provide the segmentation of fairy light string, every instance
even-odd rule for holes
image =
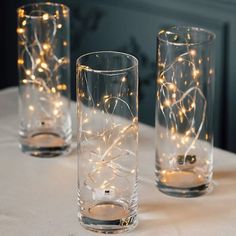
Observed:
[[[134,114],[128,102],[126,101],[127,97],[135,95],[135,91],[127,91],[127,79],[125,73],[124,75],[120,74],[117,79],[117,88],[115,93],[117,96],[114,95],[112,91],[105,90],[101,99],[97,102],[97,96],[92,92],[91,85],[87,77],[87,73],[93,69],[79,64],[78,69],[80,83],[83,84],[83,88],[79,88],[78,95],[78,111],[80,119],[80,139],[82,152],[88,149],[85,143],[95,142],[93,147],[85,157],[91,165],[91,166],[87,172],[85,170],[83,185],[92,192],[94,198],[98,200],[100,197],[109,199],[115,197],[118,192],[130,191],[124,186],[117,187],[116,181],[120,178],[129,183],[129,177],[135,174],[137,166],[135,148],[127,146],[127,138],[132,137],[133,141],[136,142],[137,132],[137,125],[138,119]],[[97,122],[101,116],[104,122],[105,120],[105,127],[98,130],[93,130],[91,113],[93,117],[97,117]],[[116,109],[122,106],[128,113],[127,115],[128,119],[119,117],[116,113]],[[126,166],[122,160],[128,161],[131,165]],[[82,107],[84,104],[91,104],[88,108]]]
[[[41,10],[36,10],[34,9],[30,12],[26,14],[25,9],[19,9],[18,12],[19,21],[17,30],[19,46],[18,66],[21,72],[20,75],[22,77],[20,81],[23,85],[31,85],[40,92],[42,96],[47,97],[48,102],[51,102],[54,108],[51,114],[43,108],[43,105],[39,104],[40,105],[39,109],[47,116],[53,116],[60,117],[63,112],[59,109],[64,105],[61,97],[61,92],[66,91],[69,89],[65,83],[61,83],[61,69],[63,69],[69,65],[69,58],[63,57],[58,58],[57,53],[58,42],[57,41],[57,34],[59,30],[62,30],[63,26],[60,22],[60,15],[58,10],[56,10],[54,15]],[[63,40],[63,47],[68,47],[68,42]],[[63,17],[67,17],[66,9],[63,9]],[[43,29],[45,33],[41,33]],[[44,91],[45,95],[42,95]],[[35,109],[31,109],[33,112]]]
[[[163,62],[159,59],[159,75],[157,79],[158,90],[157,91],[157,98],[159,105],[159,109],[164,119],[165,126],[167,127],[166,132],[166,136],[170,138],[176,144],[176,148],[184,151],[181,163],[183,169],[188,157],[191,157],[190,153],[195,147],[195,143],[199,138],[205,122],[207,106],[207,101],[201,87],[199,79],[201,75],[201,71],[199,67],[202,63],[203,59],[196,60],[198,55],[196,50],[191,48],[191,35],[187,33],[186,37],[169,31],[163,31],[161,32],[167,39],[170,35],[175,42],[180,36],[184,43],[186,50],[175,57],[171,63],[168,62],[167,54]],[[190,72],[187,79],[185,77],[184,72],[176,69],[181,67],[186,68],[187,67]],[[199,116],[200,111],[201,117],[199,124],[196,123],[196,117]],[[178,160],[173,162],[177,169],[180,167]],[[200,98],[202,105],[197,109],[197,103]],[[213,73],[212,69],[210,69],[209,74]],[[172,43],[167,41],[167,45]],[[184,129],[184,132],[182,127],[189,127]],[[178,155],[173,158],[177,159]],[[158,58],[161,58],[160,53]],[[185,89],[182,88],[184,84]]]

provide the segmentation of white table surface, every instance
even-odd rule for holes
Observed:
[[[18,101],[16,88],[0,90],[0,236],[7,236],[54,236],[92,236],[97,234],[84,230],[77,221],[77,190],[76,149],[75,136],[73,143],[74,149],[69,156],[45,159],[36,158],[22,154],[18,146],[18,118],[17,113]],[[154,165],[155,152],[154,147],[154,128],[140,124],[139,149],[140,174],[139,195],[139,226],[133,231],[122,235],[148,236],[161,235],[186,235],[190,236],[195,235],[199,236],[208,235],[236,235],[236,155],[216,148],[214,150],[214,189],[212,193],[198,198],[188,199],[169,197],[159,192],[155,186]],[[75,108],[73,105],[73,131],[76,132],[75,117]]]

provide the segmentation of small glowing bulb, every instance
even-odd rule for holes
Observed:
[[[54,87],[51,88],[52,93],[56,93],[56,88]]]
[[[39,64],[41,61],[41,59],[39,58],[36,59],[36,64]]]
[[[183,60],[183,58],[182,57],[178,57],[178,60],[177,58],[178,62],[182,62]]]
[[[63,46],[67,47],[66,46],[68,45],[67,41],[63,41]]]
[[[132,96],[133,94],[133,92],[130,92],[129,95]]]
[[[199,75],[200,71],[198,70],[194,70],[193,73],[193,77],[195,78]]]
[[[84,124],[88,123],[89,119],[88,121],[88,118],[85,118],[83,121]]]
[[[210,76],[212,73],[213,75],[213,70],[211,68],[209,71]]]
[[[193,109],[195,107],[195,103],[192,103],[191,106]]]
[[[38,69],[39,72],[43,72],[43,70],[40,66]]]
[[[187,143],[189,141],[189,137],[185,137],[185,142]]]
[[[34,111],[34,106],[31,105],[27,108],[31,111]]]
[[[172,96],[173,99],[176,99],[176,93],[173,93]]]
[[[28,82],[26,81],[28,80],[24,79],[21,81],[25,84]]]
[[[31,75],[31,71],[29,70],[27,70],[25,71],[26,75]]]
[[[49,44],[45,43],[44,45],[43,43],[43,49],[45,50],[49,50],[51,46]]]
[[[66,84],[59,84],[58,86],[57,84],[57,89],[60,90],[66,90],[67,88]]]
[[[184,107],[181,109],[182,113],[186,114],[184,113],[186,113],[186,109]]]
[[[161,78],[160,78],[156,81],[160,84],[163,84],[164,80]]]
[[[42,62],[41,65],[41,67],[45,69],[49,67],[48,66],[46,63]]]
[[[87,130],[86,133],[88,134],[92,134],[92,131],[91,130]]]
[[[169,101],[168,99],[164,101],[164,105],[167,107],[169,107],[171,104],[170,99]]]
[[[122,77],[122,80],[120,81],[125,82],[126,81],[126,77]]]
[[[20,65],[24,64],[24,60],[20,58],[17,60],[17,61],[19,65]]]
[[[25,26],[27,22],[25,21],[27,20],[23,20],[22,23],[23,26]]]
[[[185,134],[188,136],[190,134],[190,130],[188,130],[188,132],[187,130]]]
[[[174,134],[175,132],[175,128],[173,127],[171,127],[171,133]]]
[[[17,28],[17,32],[18,34],[22,34],[26,31],[22,28]]]
[[[68,16],[68,12],[67,9],[63,9],[62,12],[64,17],[67,17]]]
[[[198,63],[201,64],[202,64],[202,59],[199,59]]]
[[[192,49],[193,50],[189,50],[191,51],[189,52],[191,56],[196,56],[196,50]]]
[[[35,80],[36,76],[35,78],[35,75],[31,75],[31,79],[34,80]]]
[[[134,174],[135,173],[135,169],[132,169],[131,172],[131,174]]]
[[[44,14],[43,15],[43,20],[48,20],[49,19],[49,15],[50,14],[46,13]]]
[[[176,86],[172,83],[170,84],[168,85],[170,86],[168,86],[170,90],[175,90],[176,88]]]
[[[208,133],[205,134],[205,139],[208,140],[209,138]]]
[[[19,17],[24,17],[24,10],[23,9],[19,9],[18,11]]]
[[[59,111],[58,110],[54,110],[53,113],[55,116],[58,115]]]
[[[59,29],[63,28],[62,27],[62,24],[58,24],[57,27]]]

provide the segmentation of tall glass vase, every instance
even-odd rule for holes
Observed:
[[[78,188],[79,220],[82,225],[89,230],[106,233],[111,233],[128,231],[134,228],[137,223],[137,159],[138,125],[138,63],[137,59],[130,55],[121,52],[95,52],[81,56],[77,61],[77,93],[78,115]]]
[[[156,119],[156,182],[159,190],[169,195],[181,197],[193,197],[201,195],[210,191],[212,186],[211,185],[213,165],[213,104],[214,79],[215,75],[214,70],[214,44],[215,36],[213,33],[203,29],[188,27],[173,27],[159,32],[158,39],[158,65],[157,88]]]
[[[18,36],[18,58],[19,84],[19,95],[20,143],[22,151],[31,155],[41,157],[51,157],[63,154],[69,150],[71,139],[70,97],[70,79],[69,26],[69,10],[65,5],[50,3],[39,3],[35,4],[28,4],[17,9],[18,19],[18,26],[17,30]]]

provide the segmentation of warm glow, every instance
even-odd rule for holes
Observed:
[[[48,66],[46,63],[42,62],[41,65],[41,67],[45,69],[49,67]]]
[[[167,99],[167,100],[164,101],[164,105],[167,107],[169,107],[171,105],[171,101]]]
[[[196,50],[192,49],[193,50],[189,50],[191,51],[189,52],[191,56],[196,56]]]
[[[27,70],[25,71],[26,75],[31,75],[31,71],[29,70]]]
[[[31,105],[27,108],[31,111],[34,111],[34,106]]]
[[[22,23],[23,26],[25,26],[27,22],[25,21],[27,20],[23,20]]]
[[[43,15],[43,20],[48,20],[49,19],[49,15],[50,14],[46,13],[44,14]]]
[[[17,62],[18,62],[19,66],[20,65],[24,64],[24,60],[20,58],[19,58]]]
[[[36,60],[36,64],[40,64],[41,60],[42,59],[38,58]]]
[[[19,9],[18,12],[19,17],[24,17],[24,10],[23,9]]]
[[[57,89],[60,90],[66,90],[67,88],[66,84],[59,84],[58,86],[57,84]]]
[[[44,45],[43,43],[43,49],[45,50],[49,50],[51,46],[49,44],[45,43]]]
[[[125,82],[126,81],[126,77],[122,77],[122,82]]]
[[[17,28],[17,32],[18,34],[22,34],[26,31],[22,28]]]
[[[56,88],[54,87],[51,88],[52,93],[56,93]]]

